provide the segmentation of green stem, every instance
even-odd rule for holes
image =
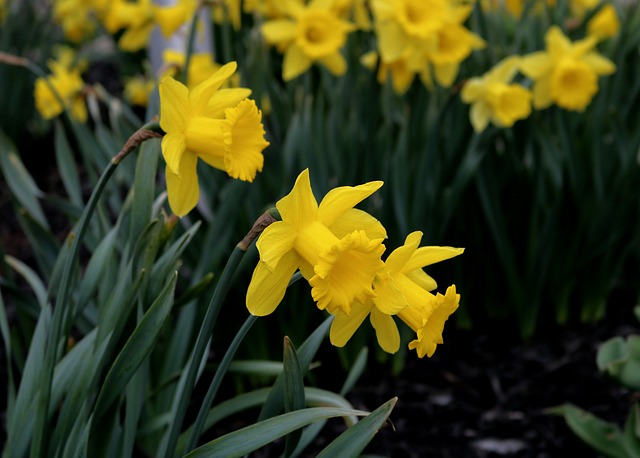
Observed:
[[[251,315],[247,319],[234,338],[215,373],[214,377],[204,399],[190,435],[186,448],[180,452],[186,454],[195,448],[198,439],[201,433],[210,407],[231,362],[239,346],[250,329],[258,317]]]
[[[41,388],[36,410],[34,430],[30,457],[41,457],[47,449],[46,444],[45,429],[49,413],[48,409],[50,400],[53,374],[55,364],[63,350],[64,340],[62,334],[64,316],[71,316],[66,312],[69,305],[71,273],[83,239],[97,203],[108,181],[115,170],[119,162],[111,161],[104,171],[92,193],[78,225],[77,234],[70,234],[71,249],[66,259],[51,324],[47,339],[47,344],[40,382]]]
[[[162,455],[166,458],[173,458],[178,438],[195,383],[199,367],[205,352],[219,312],[230,285],[233,276],[246,250],[246,248],[237,245],[229,258],[210,301],[192,353],[189,361],[184,383],[184,387],[172,416],[172,421],[167,442]]]

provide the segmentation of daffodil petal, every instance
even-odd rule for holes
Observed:
[[[588,53],[581,58],[588,65],[599,75],[610,75],[616,71],[616,65],[610,60],[596,53]]]
[[[409,261],[404,266],[403,271],[408,272],[439,262],[452,258],[461,254],[464,252],[464,248],[459,248],[443,246],[425,246],[417,249],[412,255]]]
[[[400,337],[397,326],[392,316],[384,314],[373,308],[370,315],[370,321],[376,332],[377,339],[379,344],[383,350],[389,353],[395,353],[398,351],[400,344]]]
[[[189,92],[186,86],[170,77],[163,79],[159,85],[160,107],[160,126],[165,133],[184,132],[186,129],[187,120],[189,116]]]
[[[470,78],[464,85],[460,93],[461,98],[463,102],[467,103],[471,103],[481,98],[484,93],[486,87],[486,83],[480,78]]]
[[[260,254],[260,260],[266,264],[269,269],[273,270],[277,268],[279,260],[288,252],[292,250],[295,239],[297,234],[293,227],[288,223],[284,221],[278,221],[273,223],[264,229],[257,242],[257,247]]]
[[[248,98],[251,94],[251,90],[247,88],[233,88],[229,89],[221,89],[214,93],[208,103],[204,115],[208,117],[219,118],[224,117],[224,113],[227,108],[237,106],[243,99]]]
[[[207,109],[209,102],[215,93],[225,81],[233,75],[237,67],[237,63],[233,61],[221,66],[214,74],[191,90],[189,94],[189,98],[194,116],[203,116],[207,113]]]
[[[336,311],[335,316],[330,329],[330,340],[333,345],[339,347],[343,347],[353,335],[373,308],[372,304],[368,302],[364,304],[356,302],[352,306],[349,315],[346,314],[340,310]]]
[[[266,22],[262,25],[261,30],[266,42],[269,44],[277,44],[290,41],[294,39],[296,35],[296,25],[294,21],[283,19],[278,19],[272,20]]]
[[[283,220],[289,221],[297,227],[304,227],[316,220],[316,216],[318,212],[318,205],[312,191],[309,176],[309,169],[304,169],[297,178],[295,183],[290,193],[277,202],[276,206]]]
[[[346,186],[335,188],[328,192],[322,200],[318,209],[318,221],[328,226],[332,225],[335,222],[347,211],[371,195],[383,185],[383,181],[374,181],[353,187]]]
[[[320,63],[326,67],[329,71],[329,72],[335,76],[340,76],[346,73],[347,68],[347,64],[345,58],[339,51],[326,56],[319,59]]]
[[[412,257],[418,248],[423,235],[419,230],[411,233],[407,236],[403,245],[397,248],[390,254],[385,262],[386,268],[391,272],[396,272],[412,270],[414,269],[405,269],[405,266]]]
[[[538,51],[523,57],[520,63],[520,70],[522,73],[530,78],[537,80],[550,71],[552,67],[552,60],[549,55],[549,54],[543,51]]]
[[[470,121],[473,127],[475,132],[482,132],[487,126],[491,117],[491,108],[484,101],[480,101],[473,104],[470,108]]]
[[[335,222],[328,226],[332,233],[340,239],[356,230],[364,230],[368,238],[372,240],[381,238],[386,240],[387,236],[386,230],[378,220],[363,210],[355,209],[349,209],[338,218]]]
[[[185,136],[177,133],[166,133],[162,139],[161,146],[162,152],[168,169],[170,169],[173,174],[180,175],[181,173],[181,169],[182,159],[185,154],[186,148],[186,140]]]
[[[449,87],[453,82],[457,76],[459,68],[459,63],[455,62],[456,63],[449,63],[434,65],[434,71],[435,77],[439,84],[444,87]]]
[[[427,291],[434,291],[437,287],[437,283],[434,279],[421,269],[417,269],[406,273],[404,275],[423,289]]]
[[[299,46],[292,44],[285,53],[283,63],[283,80],[289,81],[304,73],[311,65],[311,60],[302,50]]]
[[[255,316],[264,316],[273,312],[282,300],[289,282],[298,267],[299,259],[295,252],[290,251],[282,256],[278,264],[278,268],[271,271],[267,265],[261,261],[257,264],[247,291],[246,301],[246,305],[250,313]]]
[[[539,109],[543,109],[548,107],[552,104],[551,89],[551,80],[550,76],[546,76],[536,81],[533,87],[533,104],[534,108]]]
[[[168,199],[170,207],[174,214],[181,217],[190,212],[197,204],[199,197],[199,187],[197,173],[197,155],[189,151],[185,151],[182,157],[180,166],[181,174],[177,176],[168,166],[166,169],[166,179]]]

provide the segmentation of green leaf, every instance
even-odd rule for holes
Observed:
[[[36,221],[44,228],[49,229],[49,226],[38,200],[45,194],[38,187],[18,156],[15,147],[2,131],[0,131],[0,167],[6,182],[12,193],[17,200]]]
[[[160,155],[160,144],[159,140],[152,139],[147,141],[141,145],[136,164],[135,175],[133,186],[133,199],[131,211],[130,236],[130,243],[133,243],[140,235],[143,229],[150,223],[152,216],[152,207],[155,194],[155,186],[158,162]]]
[[[286,335],[284,341],[284,356],[283,360],[284,364],[283,370],[284,382],[284,404],[285,412],[291,412],[305,408],[305,401],[303,375],[298,357],[294,345]],[[301,430],[296,430],[286,436],[285,457],[290,456],[300,440],[301,434]]]
[[[172,308],[177,276],[177,271],[173,277],[151,306],[125,344],[122,350],[109,370],[95,406],[94,413],[95,419],[98,419],[123,391],[129,381],[133,376],[137,369],[151,351]]]
[[[337,456],[344,457],[357,457],[387,420],[397,401],[397,397],[388,401],[355,425],[343,433],[324,449],[321,453],[316,456],[319,458],[328,458]]]
[[[549,411],[563,416],[567,424],[576,435],[591,447],[607,456],[615,458],[628,458],[624,445],[624,436],[620,429],[617,425],[605,421],[582,409],[571,404],[564,404]]]
[[[76,160],[74,156],[62,124],[59,120],[55,120],[55,151],[58,169],[65,189],[72,203],[78,207],[83,208],[83,203],[82,194],[78,169],[76,165]]]
[[[317,407],[305,409],[283,414],[260,422],[223,436],[202,446],[188,454],[186,458],[197,458],[202,457],[213,458],[217,457],[224,458],[240,457],[274,441],[279,438],[311,423],[325,419],[351,415],[368,415],[364,411],[336,408]]]
[[[45,307],[47,299],[47,291],[44,284],[35,271],[34,271],[28,266],[19,260],[11,256],[7,255],[5,258],[6,263],[10,266],[25,279],[31,288],[35,295],[41,308]]]
[[[627,451],[629,457],[636,458],[640,457],[640,406],[636,401],[629,412],[624,432],[624,446]]]
[[[300,366],[305,374],[308,369],[313,359],[328,331],[334,316],[330,316],[310,335],[300,347],[298,355]],[[260,421],[278,414],[282,409],[284,405],[284,378],[281,373],[274,383],[270,394],[268,398],[265,402],[262,408],[259,417]]]

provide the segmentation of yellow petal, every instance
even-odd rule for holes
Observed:
[[[491,109],[488,104],[483,101],[478,102],[473,104],[470,109],[470,121],[473,127],[475,132],[482,132],[487,126],[491,117]]]
[[[331,325],[330,332],[330,340],[333,345],[339,347],[343,347],[353,335],[363,322],[374,306],[369,301],[364,304],[356,302],[352,306],[349,316],[340,310],[335,311],[335,317]]]
[[[594,72],[595,72],[599,75],[608,75],[613,74],[616,70],[616,65],[610,60],[604,57],[597,53],[593,52],[594,53],[588,53],[582,57],[582,60],[590,66]]]
[[[269,44],[278,44],[283,42],[285,43],[294,39],[296,35],[296,23],[287,19],[277,19],[275,20],[271,20],[266,22],[262,25],[261,30],[266,42]]]
[[[229,62],[223,66],[210,77],[191,90],[189,97],[192,109],[192,113],[194,116],[201,115],[205,115],[209,102],[213,95],[227,79],[231,77],[236,70],[237,66],[236,62]]]
[[[168,198],[169,204],[173,213],[181,217],[189,213],[197,204],[199,197],[199,187],[197,173],[197,154],[187,151],[182,156],[180,167],[181,172],[181,176],[174,174],[168,166],[165,171]]]
[[[375,281],[375,297],[371,299],[377,309],[378,310],[388,315],[397,314],[409,305],[408,299],[404,296],[403,291],[398,288],[394,281],[394,277],[391,275],[383,268],[378,274]]]
[[[377,340],[382,349],[387,352],[392,354],[398,351],[400,344],[400,337],[397,326],[392,316],[382,313],[375,309],[371,310],[370,320],[372,325],[376,331]]]
[[[283,81],[289,81],[295,78],[309,69],[311,65],[311,61],[307,55],[303,52],[299,46],[292,44],[285,53],[283,64]]]
[[[344,213],[332,224],[327,226],[335,236],[340,239],[356,230],[364,230],[368,238],[372,240],[380,238],[385,239],[387,238],[386,230],[378,220],[364,211],[357,209],[349,209]]]
[[[419,230],[411,233],[407,236],[403,245],[397,248],[390,254],[385,262],[386,268],[391,272],[409,271],[414,269],[405,268],[405,266],[409,261],[417,250],[423,235]]]
[[[470,103],[474,102],[482,97],[486,89],[486,85],[485,81],[481,78],[470,78],[464,85],[462,89],[460,94],[462,101],[466,103]]]
[[[303,227],[316,220],[318,212],[318,205],[311,188],[309,176],[309,169],[304,169],[297,178],[293,188],[291,192],[276,203],[276,206],[283,220],[288,222],[297,227]]]
[[[209,101],[204,115],[208,117],[218,118],[222,118],[226,109],[238,105],[243,99],[248,98],[251,94],[251,90],[247,88],[232,88],[230,89],[222,89],[215,92]]]
[[[464,248],[458,248],[442,246],[425,246],[417,249],[412,255],[409,261],[404,265],[403,272],[409,272],[439,262],[452,258],[461,254],[464,252]]]
[[[520,71],[525,75],[532,79],[537,80],[552,70],[552,60],[548,53],[541,51],[538,52],[535,52],[523,57],[520,63]]]
[[[320,57],[319,62],[327,68],[332,75],[336,76],[340,76],[346,73],[347,68],[347,64],[345,59],[340,52],[336,52],[321,58]]]
[[[406,272],[404,275],[423,289],[427,291],[432,291],[437,289],[437,284],[435,280],[425,272],[421,269],[417,269],[410,272]]]
[[[539,110],[544,109],[550,106],[553,102],[551,94],[551,76],[546,76],[540,79],[534,84],[533,89],[533,107]]]
[[[246,301],[246,305],[250,313],[255,316],[264,316],[273,312],[283,298],[290,279],[295,272],[299,264],[299,259],[295,252],[289,251],[281,257],[278,268],[271,271],[265,263],[260,261],[254,270],[252,278],[247,291]]]
[[[551,54],[553,56],[558,56],[569,53],[572,47],[571,42],[563,33],[559,27],[554,25],[555,26],[551,26],[545,36],[545,41],[547,49]]]
[[[434,65],[434,71],[435,77],[439,84],[444,87],[449,87],[453,82],[457,76],[459,68],[459,63],[450,63]]]
[[[378,23],[376,29],[378,37],[378,44],[381,56],[383,61],[388,62],[395,61],[401,57],[407,46],[407,37],[399,24],[393,21],[386,21],[383,23]]]
[[[511,81],[516,74],[518,70],[522,60],[520,56],[514,55],[515,56],[510,56],[504,59],[495,66],[488,72],[487,77],[489,80],[498,82],[507,83],[511,82]]]
[[[165,77],[159,85],[160,107],[160,126],[165,133],[180,133],[184,134],[189,116],[189,92],[186,86],[170,77]]]
[[[260,254],[260,260],[265,263],[270,270],[277,268],[278,263],[282,257],[288,252],[292,250],[297,233],[290,224],[284,221],[277,221],[268,226],[261,234],[257,242],[257,247]]]
[[[166,133],[162,139],[161,145],[162,153],[168,168],[173,174],[178,175],[182,173],[181,171],[182,159],[185,154],[186,148],[186,140],[184,135],[177,133],[178,134]]]
[[[318,221],[328,226],[332,225],[335,222],[348,210],[352,209],[356,205],[371,195],[383,185],[383,181],[374,181],[353,187],[346,186],[335,188],[329,191],[322,200],[318,209]]]

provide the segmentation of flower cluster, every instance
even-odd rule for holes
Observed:
[[[231,177],[246,181],[252,181],[263,166],[262,150],[270,144],[265,140],[265,132],[261,120],[263,116],[253,100],[247,98],[251,93],[250,89],[240,88],[220,89],[233,75],[237,66],[234,61],[225,65],[204,81],[191,89],[170,77],[164,78],[159,85],[160,101],[160,125],[165,133],[162,143],[162,152],[167,165],[166,175],[168,198],[171,209],[177,216],[184,216],[195,207],[199,198],[199,187],[197,173],[198,158],[213,167],[225,171]]]
[[[83,63],[77,63],[73,52],[68,48],[60,48],[57,53],[57,58],[48,62],[48,66],[52,73],[46,77],[40,77],[35,81],[34,96],[36,109],[44,119],[51,119],[61,114],[65,109],[69,110],[72,117],[83,123],[87,117],[87,111],[84,96],[84,83],[81,76],[81,72],[83,68]]]
[[[468,57],[472,51],[484,47],[485,43],[479,36],[471,32],[463,25],[473,9],[473,5],[451,0],[372,0],[372,6],[381,64],[379,78],[384,81],[390,73],[395,80],[402,80],[403,84],[395,83],[396,92],[402,93],[406,91],[415,75],[419,75],[426,87],[432,87],[434,78],[439,85],[446,87],[450,86],[458,74],[460,63]]]
[[[385,229],[373,216],[354,207],[381,187],[383,182],[376,181],[353,187],[346,186],[333,189],[318,204],[311,188],[308,170],[304,170],[298,177],[291,192],[275,204],[282,220],[269,225],[260,236],[257,243],[260,259],[254,271],[245,302],[252,315],[263,316],[272,313],[283,298],[290,278],[298,269],[311,287],[311,294],[319,309],[326,310],[335,316],[330,333],[331,343],[343,347],[368,315],[376,333],[379,343],[386,352],[394,353],[399,349],[400,339],[394,316],[403,321],[416,332],[416,339],[409,346],[416,349],[419,357],[432,355],[438,343],[442,343],[442,332],[445,320],[458,308],[459,298],[454,285],[443,295],[430,293],[437,287],[436,282],[421,269],[426,266],[462,254],[462,249],[447,247],[419,247],[423,235],[416,231],[407,237],[404,245],[396,249],[383,261]]]

